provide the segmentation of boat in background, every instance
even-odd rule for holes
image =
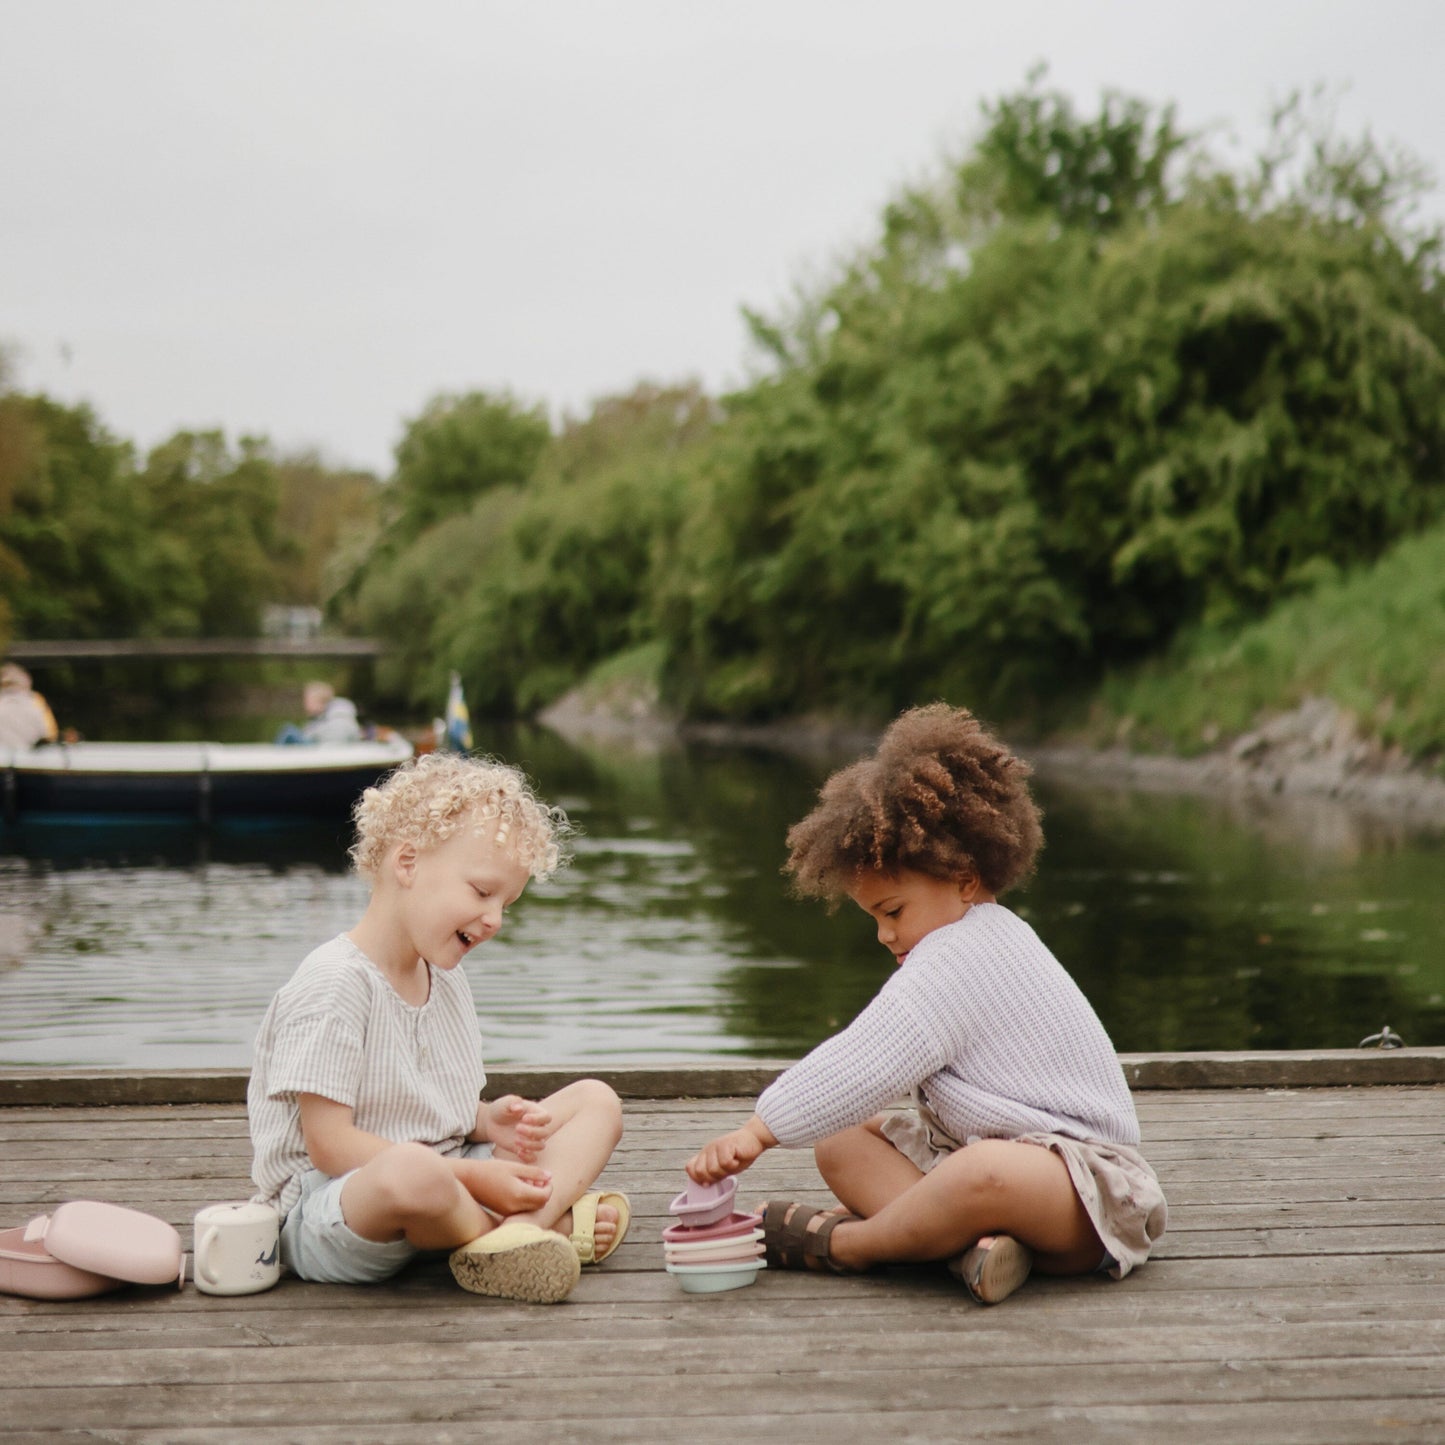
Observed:
[[[414,753],[410,741],[393,733],[369,742],[299,745],[192,742],[85,742],[50,744],[23,750],[0,749],[0,816],[11,825],[35,815],[173,816],[207,823],[232,817],[345,816],[361,791]]]

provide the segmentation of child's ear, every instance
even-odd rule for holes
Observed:
[[[981,890],[981,879],[977,873],[970,873],[962,878],[959,883],[959,890],[961,898],[965,903],[972,904]]]
[[[404,843],[398,847],[394,855],[392,864],[394,877],[402,887],[409,887],[414,879],[418,852],[414,843]]]

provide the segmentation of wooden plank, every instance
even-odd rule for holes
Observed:
[[[1433,1086],[1375,1086],[1297,1089],[1205,1090],[1135,1094],[1136,1108],[1147,1135],[1205,1122],[1214,1128],[1264,1119],[1334,1123],[1353,1120],[1389,1121],[1399,1116],[1429,1118],[1438,1116],[1440,1094]],[[117,1105],[108,1100],[89,1106],[124,1108],[111,1122],[118,1137],[159,1136],[155,1126],[163,1126],[167,1138],[179,1123],[199,1131],[207,1127],[245,1136],[245,1115],[233,1106],[245,1103],[240,1097],[227,1101],[166,1100]],[[721,1116],[750,1110],[756,1095],[740,1092],[699,1098],[647,1098],[646,1118],[673,1126],[709,1127]],[[84,1118],[70,1107],[41,1102],[0,1109],[0,1133],[22,1135],[29,1124],[45,1138],[84,1137]],[[492,1081],[496,1093],[502,1084],[522,1085],[537,1082],[527,1077],[506,1075]],[[536,1096],[540,1090],[520,1088],[513,1090]]]
[[[994,1409],[968,1409],[966,1438],[1024,1440],[1043,1445],[1077,1445],[1081,1439],[1155,1443],[1162,1439],[1239,1443],[1239,1409],[1229,1404],[1061,1407],[1022,1400]],[[1263,1403],[1255,1406],[1250,1417],[1258,1432],[1249,1438],[1281,1445],[1372,1445],[1376,1442],[1427,1441],[1445,1437],[1445,1409],[1435,1402],[1410,1400],[1383,1406],[1377,1402]],[[869,1433],[867,1416],[860,1417],[854,1430],[842,1429],[833,1414],[811,1419],[749,1411],[746,1401],[733,1400],[725,1418],[728,1431],[743,1441],[835,1445],[851,1441],[884,1439],[904,1445],[937,1445],[938,1441],[962,1439],[963,1424],[955,1406],[889,1412],[879,1434]],[[677,1445],[677,1424],[664,1416],[579,1419],[543,1425],[486,1421],[484,1439],[499,1445],[586,1441],[644,1445]],[[154,1432],[109,1428],[103,1436],[109,1442],[154,1442],[160,1437],[172,1445],[252,1445],[254,1431],[188,1423],[174,1423],[159,1437]],[[308,1445],[397,1445],[397,1426],[358,1422],[340,1426],[309,1424],[304,1437]],[[429,1445],[475,1445],[482,1428],[474,1423],[452,1424],[428,1419],[423,1436]],[[50,1433],[11,1430],[6,1445],[55,1445]]]
[[[1238,1443],[1239,1411],[1229,1404],[1171,1404],[1160,1406],[1059,1407],[1020,1401],[998,1409],[970,1409],[967,1416],[968,1439],[1026,1440],[1041,1445],[1077,1445],[1081,1439],[1154,1444],[1163,1438]],[[1430,1402],[1406,1401],[1388,1405],[1331,1401],[1313,1405],[1264,1403],[1255,1407],[1250,1419],[1260,1432],[1251,1438],[1280,1445],[1372,1445],[1383,1442],[1436,1440],[1445,1435],[1445,1408]],[[733,1401],[725,1418],[729,1431],[747,1441],[834,1445],[853,1440],[886,1439],[899,1445],[928,1445],[963,1438],[956,1407],[942,1406],[934,1410],[897,1410],[887,1414],[882,1435],[869,1433],[866,1415],[852,1431],[842,1430],[832,1414],[814,1419],[749,1412],[745,1402]],[[496,1445],[530,1445],[550,1441],[621,1442],[625,1445],[677,1445],[677,1423],[667,1418],[636,1417],[555,1421],[553,1430],[533,1424],[485,1424],[485,1438]],[[395,1445],[398,1427],[357,1422],[343,1426],[308,1425],[305,1434],[306,1445]],[[167,1427],[162,1438],[173,1445],[252,1445],[254,1431],[186,1424]],[[480,1429],[475,1423],[456,1425],[428,1420],[424,1436],[430,1445],[475,1445]],[[152,1432],[110,1428],[103,1433],[107,1442],[152,1442],[159,1438]],[[7,1432],[7,1445],[53,1445],[54,1436],[45,1432]]]
[[[1293,1213],[1322,1206],[1315,1216],[1321,1222],[1345,1206],[1363,1205],[1352,1217],[1368,1217],[1370,1205],[1395,1208],[1397,1215],[1407,1214],[1413,1204],[1421,1204],[1438,1215],[1445,1182],[1437,1171],[1420,1167],[1434,1162],[1427,1158],[1397,1167],[1398,1173],[1344,1174],[1336,1167],[1309,1172],[1297,1167],[1267,1177],[1232,1169],[1222,1178],[1165,1166],[1162,1175],[1171,1209],[1254,1209],[1272,1205]],[[62,1181],[55,1178],[47,1160],[6,1158],[0,1188],[0,1207],[42,1197],[78,1196],[99,1191],[138,1194],[154,1179],[155,1169],[102,1167],[99,1158],[91,1172]],[[213,1171],[190,1174],[191,1194],[213,1195],[218,1188],[247,1193],[248,1153],[216,1162]],[[608,1177],[622,1187],[645,1188],[646,1181],[616,1171]],[[684,1156],[680,1147],[666,1156],[674,1164]]]
[[[804,1419],[832,1416],[836,1429],[856,1430],[860,1417],[939,1406],[949,1396],[960,1437],[967,1438],[972,1410],[1006,1408],[1048,1392],[1057,1403],[1081,1407],[1171,1404],[1228,1397],[1241,1424],[1249,1418],[1245,1407],[1261,1403],[1372,1402],[1382,1415],[1409,1399],[1444,1403],[1445,1365],[1437,1359],[1360,1357],[1352,1361],[1254,1360],[1235,1354],[1204,1362],[1176,1361],[1159,1368],[1105,1369],[1091,1361],[1073,1365],[1032,1359],[968,1369],[968,1389],[959,1390],[959,1360],[867,1367],[851,1352],[835,1364],[833,1349],[811,1339],[774,1342],[766,1357],[746,1364],[721,1357],[708,1372],[668,1365],[648,1374],[629,1348],[599,1346],[593,1353],[625,1367],[616,1374],[594,1374],[589,1359],[569,1354],[567,1371],[550,1360],[541,1376],[516,1380],[488,1365],[485,1348],[452,1347],[456,1369],[422,1378],[376,1379],[389,1353],[385,1342],[355,1358],[352,1378],[340,1382],[309,1380],[257,1389],[249,1377],[253,1360],[226,1351],[233,1373],[231,1379],[175,1382],[159,1387],[87,1384],[85,1391],[14,1387],[5,1390],[10,1419],[34,1420],[65,1395],[68,1430],[163,1429],[180,1419],[270,1430],[349,1422],[410,1424],[436,1417],[486,1432],[498,1423],[575,1422],[638,1415],[674,1421],[678,1437],[728,1421],[727,1405],[744,1389],[749,1410]]]
[[[200,1104],[244,1102],[250,1072],[238,1069],[192,1070],[148,1070],[95,1068],[45,1069],[0,1068],[0,1107]],[[594,1068],[533,1067],[488,1070],[488,1094],[496,1096],[511,1092],[539,1098],[582,1076],[604,1078],[623,1098],[661,1098],[755,1096],[787,1066],[786,1062],[746,1064],[720,1062],[715,1065],[637,1066],[603,1065]]]
[[[994,1409],[968,1409],[966,1438],[1024,1440],[1044,1445],[1077,1445],[1081,1439],[1155,1443],[1162,1439],[1239,1443],[1239,1410],[1228,1404],[1061,1407],[1022,1400]],[[1262,1403],[1250,1415],[1259,1432],[1250,1438],[1280,1445],[1372,1445],[1376,1442],[1425,1441],[1445,1436],[1445,1409],[1435,1403],[1410,1400],[1383,1406],[1376,1402]],[[743,1440],[808,1445],[884,1439],[904,1445],[928,1445],[964,1438],[957,1407],[945,1404],[933,1410],[895,1410],[880,1423],[884,1434],[869,1433],[867,1416],[859,1417],[854,1430],[842,1429],[833,1414],[812,1419],[761,1413],[734,1399],[725,1417],[728,1431]],[[677,1445],[677,1423],[666,1417],[558,1419],[552,1426],[486,1421],[484,1439],[499,1445],[586,1441]],[[104,1431],[105,1441],[153,1443],[159,1437],[174,1445],[250,1445],[257,1437],[253,1431],[177,1422],[162,1434],[113,1428]],[[341,1426],[307,1425],[306,1445],[396,1445],[398,1427],[357,1422]],[[430,1445],[474,1445],[484,1428],[471,1421],[458,1425],[428,1419],[423,1436]],[[54,1445],[54,1436],[42,1432],[10,1431],[6,1445]]]
[[[234,657],[303,658],[358,658],[382,656],[387,647],[378,640],[351,637],[294,639],[264,637],[256,638],[221,638],[46,640],[10,641],[6,654],[18,661],[32,662],[188,659]]]
[[[1123,1287],[1100,1282],[1084,1293],[1052,1281],[1035,1281],[1010,1313],[1017,1351],[1028,1351],[1041,1328],[1063,1348],[1070,1330],[1091,1341],[1097,1358],[1100,1317],[1106,1317],[1110,1328],[1156,1335],[1166,1356],[1204,1349],[1198,1340],[1255,1331],[1259,1350],[1292,1356],[1313,1347],[1300,1333],[1320,1326],[1353,1333],[1357,1350],[1362,1326],[1437,1331],[1440,1279],[1429,1285],[1400,1284],[1384,1303],[1377,1287],[1317,1281],[1315,1287],[1220,1291],[1182,1288],[1173,1270],[1163,1285],[1150,1291],[1140,1287],[1145,1274]],[[472,1335],[476,1322],[469,1305],[444,1305],[446,1281],[433,1279],[425,1297],[411,1291],[406,1301],[358,1300],[326,1307],[294,1299],[288,1308],[209,1303],[206,1307],[96,1313],[15,1317],[6,1324],[15,1331],[10,1351],[43,1351],[57,1359],[76,1352],[205,1349],[268,1349],[283,1346],[367,1344],[398,1337],[428,1348]],[[972,1307],[942,1273],[897,1281],[894,1289],[791,1292],[771,1280],[750,1288],[715,1317],[701,1316],[709,1341],[740,1333],[766,1337],[771,1329],[806,1328],[844,1300],[849,1331],[910,1340],[913,1329],[955,1332],[973,1328]],[[525,1328],[528,1349],[574,1346],[620,1333],[635,1344],[672,1336],[688,1312],[712,1306],[679,1299],[669,1280],[664,1290],[604,1286],[589,1278],[562,1309]],[[89,1361],[73,1361],[68,1369],[89,1372]]]
[[[1445,1087],[1344,1088],[1315,1090],[1140,1093],[1147,1145],[1171,1194],[1171,1227],[1151,1264],[1122,1281],[1036,1279],[999,1310],[978,1310],[936,1265],[846,1278],[770,1270],[751,1288],[712,1298],[684,1296],[661,1268],[660,1230],[690,1148],[746,1115],[747,1097],[629,1102],[625,1140],[607,1176],[634,1196],[634,1232],[605,1268],[589,1272],[565,1305],[542,1310],[458,1292],[443,1262],[425,1262],[387,1285],[357,1290],[287,1282],[269,1294],[226,1300],[173,1289],[132,1289],[88,1301],[49,1304],[0,1296],[0,1412],[10,1440],[95,1434],[111,1440],[253,1441],[259,1436],[337,1440],[675,1440],[706,1429],[759,1440],[1136,1439],[1355,1441],[1441,1438],[1445,1425]],[[190,1215],[202,1203],[246,1194],[250,1151],[240,1105],[0,1109],[0,1223],[79,1191],[160,1213],[189,1237]],[[748,1176],[749,1193],[827,1199],[809,1151],[770,1151]]]
[[[1181,1090],[1405,1084],[1432,1084],[1445,1081],[1445,1048],[1430,1048],[1313,1050],[1127,1054],[1120,1058],[1132,1089]]]
[[[1131,1087],[1140,1091],[1417,1085],[1445,1083],[1445,1047],[1432,1048],[1124,1054],[1120,1060]],[[247,1070],[36,1069],[0,1068],[0,1108],[45,1105],[87,1106],[109,1104],[244,1103]],[[623,1098],[696,1098],[755,1096],[784,1069],[789,1061],[715,1062],[635,1066],[604,1064],[582,1070],[575,1066],[499,1067],[489,1073],[489,1089],[493,1094],[516,1093],[534,1097],[549,1093],[585,1073],[608,1081]]]
[[[1309,1320],[1284,1333],[1265,1320],[1194,1321],[1173,1340],[1149,1322],[1128,1321],[1102,1335],[1093,1322],[1058,1323],[1050,1332],[1050,1360],[1065,1365],[1151,1364],[1231,1358],[1352,1361],[1360,1357],[1361,1339],[1357,1321]],[[89,1382],[98,1386],[221,1381],[239,1376],[258,1382],[349,1380],[352,1371],[345,1354],[314,1332],[304,1340],[294,1318],[289,1324],[298,1337],[284,1350],[255,1335],[247,1347],[255,1358],[238,1367],[232,1347],[208,1347],[174,1334],[163,1349],[149,1341],[139,1347],[115,1336],[87,1352],[84,1364]],[[703,1334],[679,1339],[668,1327],[637,1331],[630,1343],[626,1366],[602,1353],[584,1367],[597,1378],[625,1373],[739,1373],[755,1369],[774,1347],[754,1326],[762,1313],[756,1309],[740,1322],[732,1311]],[[493,1369],[514,1379],[545,1378],[555,1367],[529,1340],[478,1338],[459,1340],[453,1357],[440,1366],[431,1342],[412,1337],[417,1316],[411,1315],[406,1339],[383,1341],[387,1355],[369,1371],[374,1380],[426,1379],[485,1354]],[[959,1310],[937,1311],[908,1332],[886,1337],[840,1332],[829,1358],[829,1368],[883,1369],[900,1367],[912,1359],[943,1360],[957,1346]],[[1018,1365],[1038,1331],[1040,1314],[1048,1312],[1033,1291],[1030,1306],[988,1319],[988,1328],[971,1331],[970,1360],[976,1364]],[[1445,1346],[1445,1320],[1400,1320],[1377,1319],[1371,1324],[1370,1357],[1437,1359]],[[7,1372],[13,1382],[33,1386],[63,1386],[72,1382],[74,1363],[55,1336],[6,1352]],[[596,1314],[579,1328],[569,1309],[543,1324],[559,1339],[600,1344],[607,1336],[606,1321]]]

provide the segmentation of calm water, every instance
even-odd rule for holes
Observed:
[[[468,961],[492,1064],[793,1057],[847,1022],[885,979],[890,962],[861,913],[787,899],[780,874],[785,828],[807,809],[827,766],[739,750],[582,750],[541,731],[513,731],[479,740],[522,764],[585,830],[572,869],[527,893],[502,934]],[[1445,838],[1352,819],[1339,811],[1239,811],[1208,799],[1041,786],[1048,842],[1036,881],[1010,898],[1071,970],[1123,1051],[1352,1046],[1387,1022],[1413,1045],[1445,1044]],[[311,946],[354,923],[364,903],[362,887],[345,872],[345,824],[299,829],[29,825],[0,831],[0,1065],[245,1066],[265,1002]]]

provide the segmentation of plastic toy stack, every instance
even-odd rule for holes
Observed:
[[[678,1222],[663,1230],[666,1269],[688,1293],[717,1293],[753,1283],[765,1263],[761,1215],[733,1212],[738,1181],[731,1177],[713,1185],[700,1185],[689,1181],[687,1188],[672,1201],[669,1211]]]

